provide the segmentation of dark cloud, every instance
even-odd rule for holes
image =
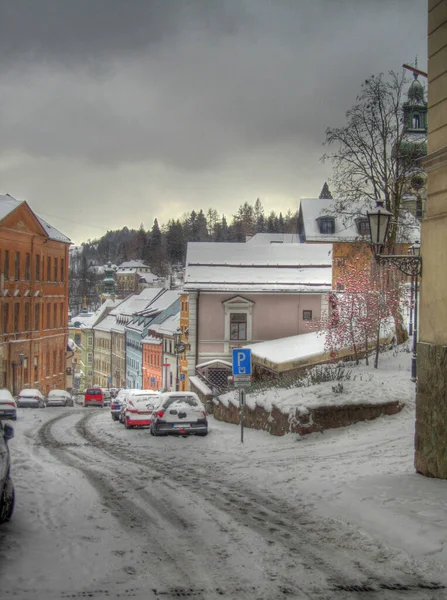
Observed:
[[[365,76],[397,68],[417,55],[423,69],[426,58],[426,7],[417,0],[316,0],[312,3],[287,0],[0,0],[0,156],[30,156],[34,159],[72,164],[72,176],[82,180],[89,173],[99,197],[112,197],[106,176],[102,188],[94,173],[127,173],[133,167],[143,174],[157,172],[163,189],[148,181],[153,199],[162,196],[177,205],[182,190],[198,186],[205,177],[209,196],[213,180],[221,182],[218,197],[224,190],[234,198],[236,190],[251,190],[260,182],[286,197],[302,195],[310,179],[327,176],[318,163],[325,127],[343,123],[344,113],[353,103]],[[21,176],[29,177],[28,195],[32,198],[34,175],[25,166]],[[209,206],[210,200],[197,194],[196,203]],[[271,175],[269,186],[265,176],[266,167]],[[151,210],[165,204],[154,201]],[[302,183],[297,190],[297,172]]]

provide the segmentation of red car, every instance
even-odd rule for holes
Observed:
[[[89,388],[85,390],[84,401],[84,407],[93,406],[98,406],[103,408],[104,404],[104,397],[103,392],[101,388]]]

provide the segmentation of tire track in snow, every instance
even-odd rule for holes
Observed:
[[[324,573],[329,585],[364,584],[380,586],[383,581],[399,584],[417,585],[425,579],[423,574],[418,572],[417,565],[402,553],[379,545],[369,537],[333,519],[316,519],[305,504],[297,497],[295,507],[271,493],[260,492],[226,480],[225,475],[217,465],[198,465],[196,455],[193,466],[188,465],[187,472],[197,471],[195,475],[185,478],[185,466],[179,467],[165,458],[161,459],[155,454],[151,459],[151,466],[157,470],[165,486],[175,490],[180,484],[226,514],[230,513],[237,522],[261,535],[268,543],[279,544],[285,548],[306,573]],[[132,463],[147,464],[135,456],[134,452],[116,439],[113,444],[97,436],[89,428],[90,419],[81,421],[77,427],[81,435],[93,445],[110,455],[119,453],[122,459]],[[419,600],[432,600],[440,596],[441,592],[410,591],[406,593],[407,598],[415,597]],[[380,590],[381,598],[395,599],[397,594],[393,591]],[[349,593],[350,598],[358,597],[356,591]],[[154,443],[161,442],[164,438],[154,438]],[[399,562],[399,568],[392,565]],[[187,461],[187,455],[182,460]],[[363,592],[358,592],[362,598]]]
[[[96,416],[92,413],[83,415],[73,428],[90,444],[88,445],[59,441],[53,431],[54,427],[63,419],[74,415],[70,413],[57,416],[43,425],[38,432],[38,443],[50,450],[52,454],[65,464],[82,472],[100,495],[105,506],[109,508],[124,527],[132,529],[135,536],[141,536],[141,531],[155,541],[160,533],[160,527],[153,522],[153,515],[148,514],[137,500],[132,500],[115,487],[115,477],[109,473],[100,471],[104,468],[104,460],[87,466],[84,450],[91,446],[104,452],[103,448],[92,441],[87,433],[86,424]],[[220,577],[222,584],[217,592],[214,588],[216,576],[220,570],[215,568],[227,558],[220,542],[214,549],[215,555],[209,555],[210,548],[206,548],[207,554],[201,554],[200,539],[195,547],[184,543],[176,531],[174,536],[168,535],[168,547],[158,540],[155,556],[164,572],[162,587],[172,586],[173,570],[183,585],[189,586],[193,589],[198,577],[207,584],[205,598],[220,597],[225,594],[225,587],[236,590],[238,594],[230,597],[245,598],[255,593],[257,598],[268,600],[285,596],[290,588],[276,583],[277,575],[272,576],[273,583],[263,582],[263,588],[250,586],[251,580],[246,577],[239,577],[239,573],[223,572]],[[138,490],[138,484],[133,476],[123,472],[118,475],[132,490],[132,494],[140,497],[153,508],[156,503],[150,493],[143,489]],[[330,597],[326,595],[307,594],[293,584],[293,592],[302,598],[325,599]],[[197,565],[197,560],[188,560],[188,552],[192,556],[198,553],[201,561],[208,561],[211,574],[204,573],[203,565]],[[116,459],[116,448],[108,448],[108,456],[105,460]],[[147,461],[139,461],[139,466],[147,468],[147,477],[154,473],[148,469]],[[147,552],[154,556],[154,543],[146,546]],[[258,584],[262,571],[256,574],[254,583]],[[183,555],[175,550],[175,545],[182,547]],[[184,522],[180,535],[186,538]],[[181,519],[174,519],[177,530]],[[155,510],[161,511],[160,500]],[[209,514],[210,524],[215,515]],[[172,529],[172,519],[168,518],[169,524]],[[135,462],[127,458],[126,463]],[[178,494],[178,484],[174,490]],[[172,506],[168,506],[168,512],[172,510]],[[293,582],[286,581],[287,586]],[[87,460],[92,460],[92,454]]]

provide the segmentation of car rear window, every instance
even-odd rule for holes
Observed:
[[[193,407],[198,406],[198,402],[197,401],[194,397],[190,396],[174,396],[176,397],[171,397],[165,400],[162,407],[166,408],[177,402],[181,403],[185,403]]]
[[[102,395],[102,394],[101,390],[93,389],[91,389],[86,391],[86,395],[98,396]]]

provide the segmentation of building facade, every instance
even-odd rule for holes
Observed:
[[[15,396],[23,388],[38,388],[44,394],[55,388],[66,388],[66,355],[68,339],[68,249],[71,241],[35,214],[26,202],[20,202],[10,196],[0,196],[0,387],[8,388]]]
[[[423,163],[428,178],[426,215],[422,223],[421,252],[423,259],[423,277],[421,282],[419,343],[417,349],[417,364],[418,382],[416,398],[415,466],[418,472],[426,476],[447,479],[447,455],[446,451],[447,427],[447,281],[445,275],[445,266],[447,259],[447,247],[445,239],[447,226],[447,0],[429,0],[428,5],[428,153]]]

